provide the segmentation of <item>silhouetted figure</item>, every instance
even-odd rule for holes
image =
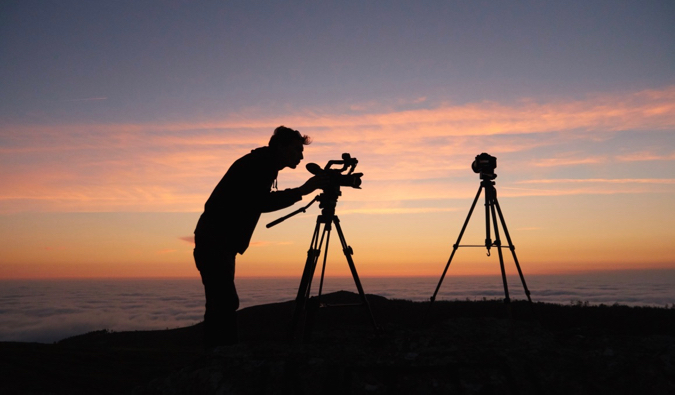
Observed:
[[[234,162],[214,190],[205,204],[205,209],[198,222],[195,232],[194,258],[205,288],[206,304],[204,322],[205,347],[209,349],[222,345],[234,344],[238,341],[236,311],[240,305],[234,282],[236,253],[243,254],[248,247],[256,225],[262,212],[270,212],[288,207],[299,201],[302,197],[325,185],[327,181],[325,176],[313,176],[300,187],[278,191],[274,190],[278,171],[288,167],[294,169],[303,159],[304,145],[310,144],[310,138],[293,129],[282,126],[276,128],[267,146],[258,148]]]

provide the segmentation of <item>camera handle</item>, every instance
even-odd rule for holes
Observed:
[[[349,153],[342,153],[342,160],[331,160],[328,162],[323,170],[338,170],[336,169],[331,169],[331,165],[344,165],[338,172],[342,173],[349,168],[347,175],[352,174],[359,161],[355,158],[352,158]],[[310,170],[314,174],[318,174],[313,172]],[[308,169],[309,171],[309,166]]]
[[[300,213],[300,212],[304,213],[313,203],[319,200],[319,195],[318,195],[314,197],[314,198],[310,203],[303,207],[289,214],[271,222],[266,225],[266,228],[270,228],[282,222],[291,217]]]

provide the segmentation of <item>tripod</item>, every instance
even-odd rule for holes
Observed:
[[[485,190],[485,215],[486,237],[484,246],[487,250],[487,255],[490,256],[490,250],[493,246],[497,248],[505,297],[504,302],[506,305],[509,316],[511,316],[511,308],[502,250],[503,248],[500,237],[497,219],[498,215],[511,252],[530,306],[534,313],[533,306],[527,285],[515,252],[515,248],[510,237],[497,197],[494,179],[497,175],[481,173],[480,177],[482,181],[470,209],[456,242],[453,246],[453,250],[443,272],[433,295],[430,299],[432,305],[435,300],[442,283],[454,256],[459,247],[484,247],[480,245],[459,245],[468,224],[474,209],[482,191]],[[495,236],[495,242],[491,241],[490,220],[491,217]]]
[[[352,256],[353,250],[347,243],[342,230],[339,219],[335,214],[335,209],[338,198],[341,194],[339,185],[325,190],[306,206],[267,225],[268,228],[300,212],[304,212],[314,201],[319,201],[323,212],[317,218],[316,226],[314,230],[296,299],[296,303],[291,325],[290,334],[293,341],[304,340],[309,340],[314,315],[319,307],[338,306],[346,305],[327,305],[321,303],[321,299],[329,244],[332,227],[334,225],[339,237],[343,252],[345,256],[360,297],[361,303],[352,305],[363,305],[366,309],[376,334],[378,334],[379,330],[359,278]],[[324,239],[325,245],[318,295],[310,298],[311,287]]]

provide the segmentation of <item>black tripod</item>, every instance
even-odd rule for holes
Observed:
[[[505,296],[504,301],[506,305],[509,316],[511,316],[511,311],[510,300],[503,258],[502,248],[497,219],[498,214],[505,235],[523,286],[526,296],[532,309],[532,302],[529,291],[515,252],[515,247],[512,242],[497,198],[494,179],[497,175],[493,174],[480,173],[480,177],[482,181],[469,211],[468,215],[460,232],[457,241],[453,246],[453,250],[443,272],[433,295],[430,299],[432,305],[435,300],[442,283],[454,256],[459,247],[483,247],[487,248],[487,255],[490,256],[490,250],[492,246],[496,246],[498,253]],[[483,190],[485,190],[485,216],[486,234],[485,245],[459,245],[480,195]],[[495,242],[491,241],[490,220],[491,216],[495,236]]]
[[[291,325],[290,334],[293,341],[308,340],[311,332],[313,317],[319,307],[338,306],[346,306],[321,304],[321,298],[331,231],[334,224],[341,242],[342,249],[346,258],[361,300],[356,306],[363,305],[367,311],[376,334],[378,334],[379,330],[359,278],[352,256],[353,250],[347,243],[341,228],[339,219],[335,214],[335,209],[338,198],[341,194],[339,185],[325,190],[306,206],[267,225],[268,228],[300,212],[304,212],[314,201],[319,201],[323,212],[318,217],[309,249],[296,299],[296,303]],[[318,293],[316,297],[310,297],[311,287],[324,239],[326,239],[322,269]],[[323,224],[323,230],[320,232],[321,224]]]

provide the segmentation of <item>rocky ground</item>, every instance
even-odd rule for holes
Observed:
[[[241,343],[206,353],[200,347],[201,325],[176,330],[114,333],[100,331],[64,340],[52,345],[17,343],[0,343],[0,393],[75,393],[192,394],[581,394],[675,394],[675,309],[616,306],[589,306],[581,303],[566,305],[511,303],[511,319],[502,301],[474,301],[436,302],[429,310],[429,303],[389,300],[373,295],[368,297],[381,332],[374,330],[363,307],[333,307],[319,310],[308,342],[288,342],[292,302],[252,307],[240,311]],[[334,303],[357,299],[355,294],[340,292],[323,297],[325,302]]]

